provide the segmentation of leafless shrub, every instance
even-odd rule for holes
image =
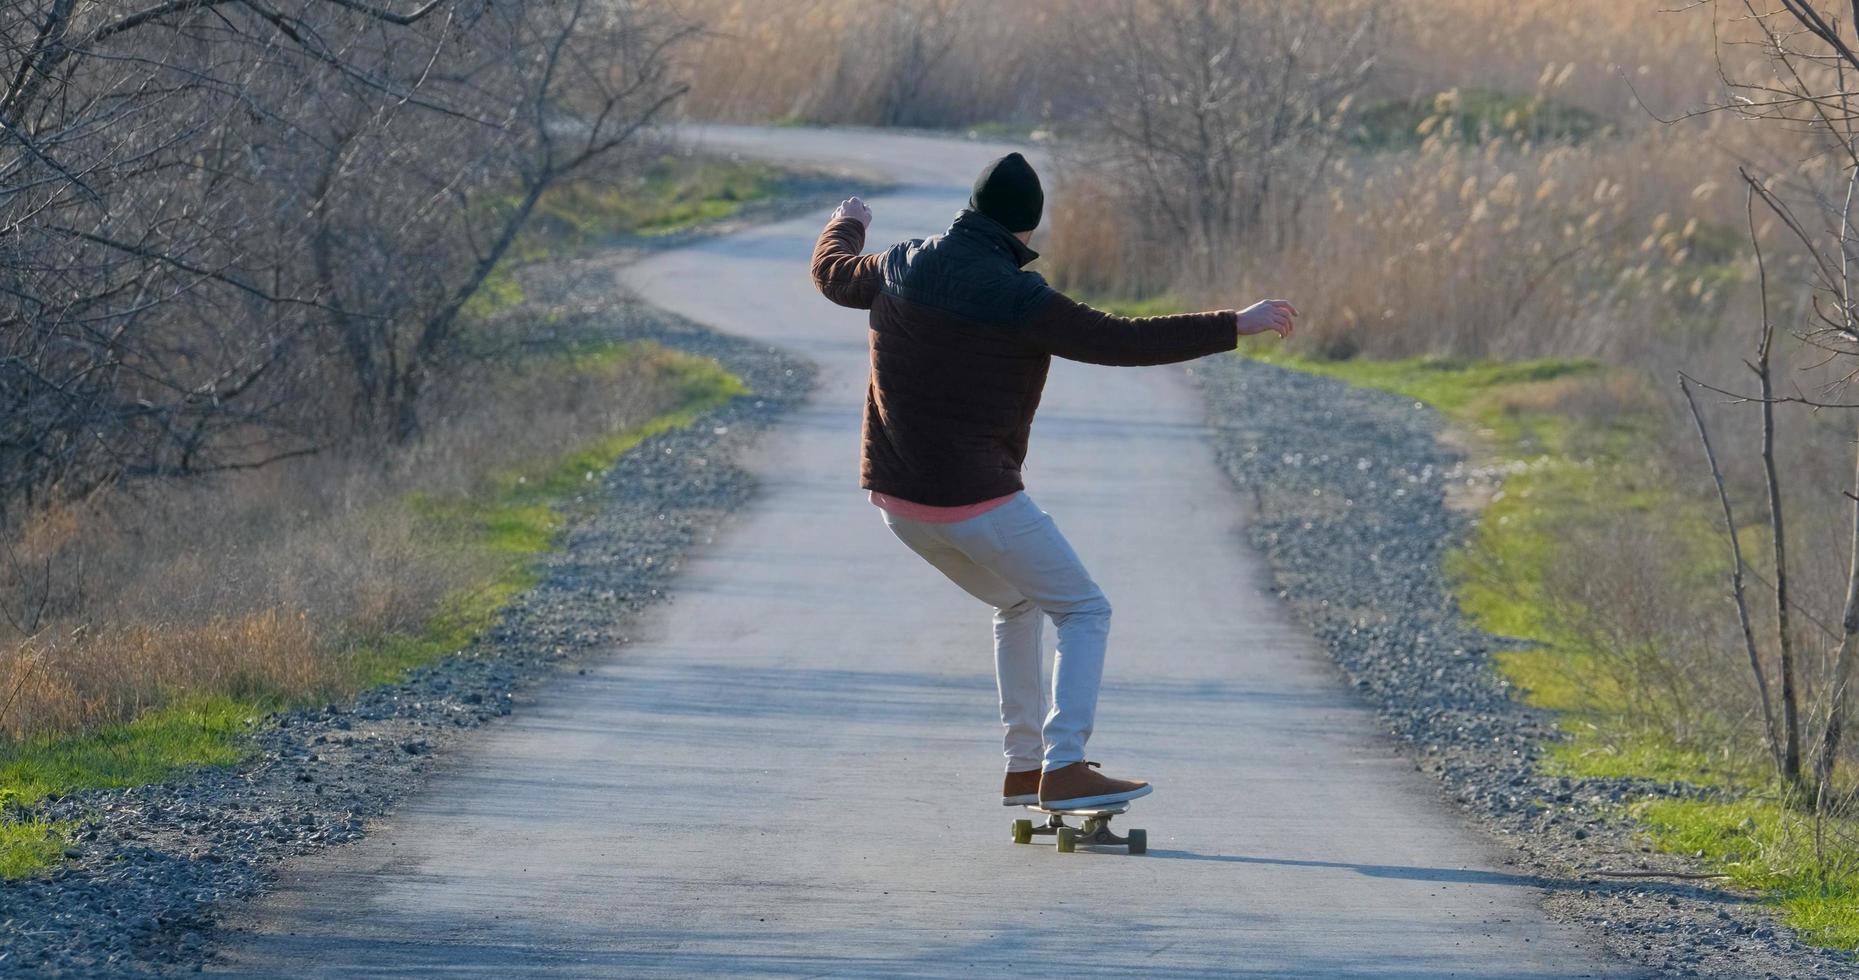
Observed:
[[[1758,260],[1760,315],[1754,358],[1743,362],[1754,376],[1753,392],[1738,394],[1741,384],[1701,386],[1758,407],[1761,423],[1760,454],[1769,509],[1776,639],[1782,719],[1767,724],[1778,772],[1791,783],[1801,785],[1803,725],[1818,721],[1812,790],[1818,803],[1828,803],[1841,755],[1851,679],[1859,659],[1859,476],[1848,476],[1835,487],[1809,487],[1812,495],[1844,494],[1851,521],[1842,615],[1818,683],[1798,677],[1795,636],[1789,625],[1793,611],[1780,474],[1775,455],[1777,405],[1793,405],[1845,413],[1849,433],[1856,404],[1845,395],[1859,374],[1859,301],[1852,262],[1855,251],[1854,212],[1859,184],[1859,108],[1851,103],[1849,77],[1859,70],[1855,25],[1839,22],[1843,7],[1809,0],[1784,0],[1778,8],[1746,2],[1711,5],[1712,14],[1755,28],[1749,35],[1724,42],[1725,50],[1758,52],[1753,65],[1721,59],[1729,99],[1700,111],[1728,113],[1763,124],[1794,157],[1774,166],[1739,171],[1750,200],[1750,236]],[[1757,213],[1785,229],[1784,239],[1795,261],[1794,285],[1806,288],[1806,302],[1777,302],[1762,248]],[[1821,380],[1815,390],[1778,391],[1773,370],[1777,321],[1790,326]],[[1746,637],[1752,633],[1751,616],[1744,596],[1742,555],[1734,551],[1731,588]],[[1764,714],[1775,714],[1753,637],[1748,644]],[[1737,532],[1728,491],[1719,475],[1726,527],[1734,545]],[[1711,453],[1705,419],[1693,400],[1692,409],[1715,475],[1718,456]],[[1796,703],[1801,688],[1815,691],[1813,710]],[[1680,375],[1687,394],[1697,380]]]
[[[75,498],[113,482],[255,467],[382,428],[403,439],[416,432],[421,394],[450,351],[462,320],[544,189],[577,169],[620,150],[679,93],[667,54],[692,28],[637,2],[501,4],[451,0],[384,6],[340,0],[73,3],[68,0],[24,0],[0,10],[0,328],[0,523],[49,498]]]
[[[1665,516],[1598,507],[1593,513],[1573,516],[1553,532],[1564,546],[1555,549],[1543,574],[1545,617],[1585,656],[1570,660],[1568,682],[1589,689],[1591,702],[1618,709],[1618,722],[1634,732],[1653,732],[1666,744],[1707,751],[1735,742],[1755,731],[1742,686],[1716,665],[1727,640],[1721,619],[1704,614],[1691,587],[1695,572],[1669,543],[1681,534]]]
[[[192,693],[315,695],[348,682],[338,659],[350,645],[396,632],[417,634],[458,590],[493,576],[509,559],[466,542],[438,536],[414,500],[484,490],[484,481],[550,460],[600,437],[639,425],[682,397],[662,353],[639,356],[568,362],[552,357],[466,369],[459,392],[430,393],[422,410],[433,421],[390,456],[357,444],[255,470],[220,472],[190,482],[155,485],[135,494],[104,492],[36,510],[11,539],[15,564],[0,564],[0,596],[32,595],[37,617],[23,629],[0,623],[0,735],[15,737],[78,730]]]
[[[1141,248],[1165,239],[1177,245],[1164,254],[1190,256],[1206,282],[1216,277],[1228,252],[1245,240],[1260,248],[1283,248],[1298,234],[1300,213],[1343,144],[1342,114],[1374,64],[1374,40],[1385,6],[1377,2],[1217,2],[1213,0],[1124,1],[1074,23],[1079,48],[1097,53],[1081,77],[1096,105],[1069,160],[1115,188],[1118,201],[1141,217]]]

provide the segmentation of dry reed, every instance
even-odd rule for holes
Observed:
[[[367,446],[186,484],[118,490],[39,512],[7,544],[0,582],[12,622],[0,626],[0,735],[18,738],[80,731],[192,695],[303,698],[332,693],[345,681],[333,658],[354,643],[394,633],[418,632],[453,592],[494,573],[498,555],[454,541],[436,540],[414,500],[472,491],[497,472],[558,456],[599,437],[639,425],[676,403],[682,395],[661,354],[535,358],[519,369],[468,370],[430,405],[437,422],[412,446],[389,453]]]

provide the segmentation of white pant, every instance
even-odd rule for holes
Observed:
[[[1049,770],[1084,760],[1085,745],[1091,735],[1111,615],[1110,605],[1053,521],[1023,492],[1007,503],[977,517],[956,523],[925,523],[885,512],[884,521],[898,538],[964,590],[994,608],[995,660],[1008,771]],[[1041,675],[1041,613],[1051,617],[1058,630],[1058,650],[1053,669],[1052,708],[1048,714]]]

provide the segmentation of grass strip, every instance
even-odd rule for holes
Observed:
[[[10,880],[35,874],[59,861],[68,842],[68,834],[72,827],[71,822],[53,822],[41,820],[0,821],[0,880]]]
[[[666,154],[648,164],[634,181],[576,180],[556,185],[543,194],[513,247],[466,306],[465,314],[476,319],[488,318],[520,305],[525,297],[514,270],[526,264],[580,253],[589,248],[630,236],[659,237],[677,233],[736,215],[746,204],[770,198],[781,189],[782,172],[763,163],[725,158]],[[519,199],[515,195],[487,206],[491,212],[514,207]]]
[[[1773,777],[1758,764],[1675,741],[1633,720],[1636,691],[1609,672],[1610,654],[1576,627],[1584,611],[1553,595],[1548,573],[1560,550],[1573,547],[1566,532],[1571,522],[1610,512],[1663,522],[1666,543],[1684,553],[1675,589],[1720,589],[1724,570],[1720,535],[1707,500],[1686,500],[1646,463],[1657,431],[1649,419],[1625,417],[1600,433],[1556,410],[1560,385],[1601,379],[1602,368],[1580,361],[1473,362],[1436,359],[1323,361],[1275,352],[1256,359],[1425,402],[1474,439],[1479,463],[1516,463],[1469,538],[1447,557],[1446,568],[1464,612],[1491,633],[1528,640],[1530,647],[1497,653],[1497,668],[1529,704],[1555,710],[1566,738],[1549,747],[1546,770],[1579,777],[1680,781],[1727,790],[1726,797],[1647,799],[1626,807],[1661,851],[1690,855],[1775,906],[1780,918],[1809,942],[1840,949],[1859,948],[1859,855],[1849,845],[1859,827],[1846,818],[1817,823],[1814,815],[1782,804]]]
[[[494,622],[506,604],[539,582],[541,557],[556,546],[574,494],[649,437],[684,427],[747,390],[741,381],[712,360],[645,344],[622,344],[577,353],[568,370],[595,370],[624,358],[650,358],[670,374],[676,390],[675,408],[641,425],[598,438],[566,454],[490,475],[472,492],[441,497],[413,494],[396,504],[415,509],[442,539],[495,559],[487,577],[447,596],[422,630],[361,639],[340,652],[335,691],[350,693],[400,680],[410,670],[462,649]],[[0,850],[0,879],[36,874],[60,860],[69,826],[22,816],[28,808],[50,797],[90,789],[125,787],[165,781],[191,769],[236,764],[249,755],[245,736],[270,712],[314,702],[333,692],[323,689],[244,696],[182,696],[128,721],[79,734],[0,745],[0,815]]]

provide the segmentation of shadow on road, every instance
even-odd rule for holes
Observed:
[[[875,937],[862,945],[847,945],[839,934],[796,928],[753,932],[687,929],[607,935],[573,949],[553,948],[547,935],[493,938],[457,935],[457,921],[450,932],[421,936],[378,936],[361,945],[339,938],[333,945],[317,934],[245,934],[238,957],[219,956],[207,969],[214,975],[267,980],[277,975],[250,964],[280,962],[299,964],[305,977],[369,976],[378,980],[424,980],[433,976],[572,978],[578,980],[623,976],[832,977],[968,978],[1022,972],[1071,977],[1143,977],[1152,980],[1435,980],[1445,976],[1469,976],[1463,960],[1443,969],[1438,960],[1387,946],[1365,949],[1315,940],[1297,944],[1296,962],[1288,961],[1282,949],[1259,950],[1236,941],[1222,962],[1200,966],[1175,960],[1176,942],[1137,923],[1122,923],[1117,944],[1079,943],[1075,931],[1025,926],[982,937],[949,940],[928,952]],[[1605,973],[1495,962],[1479,976],[1509,980],[1623,980],[1645,976],[1637,971]]]
[[[1570,878],[1466,869],[1371,864],[1258,856],[1207,854],[1183,850],[1151,849],[1147,856],[1168,859],[1319,869],[1348,870],[1368,877],[1442,883],[1525,887],[1556,891],[1607,892],[1629,890],[1655,895],[1679,895],[1727,904],[1748,904],[1750,900],[1742,896],[1693,882],[1638,878],[1626,879]]]

